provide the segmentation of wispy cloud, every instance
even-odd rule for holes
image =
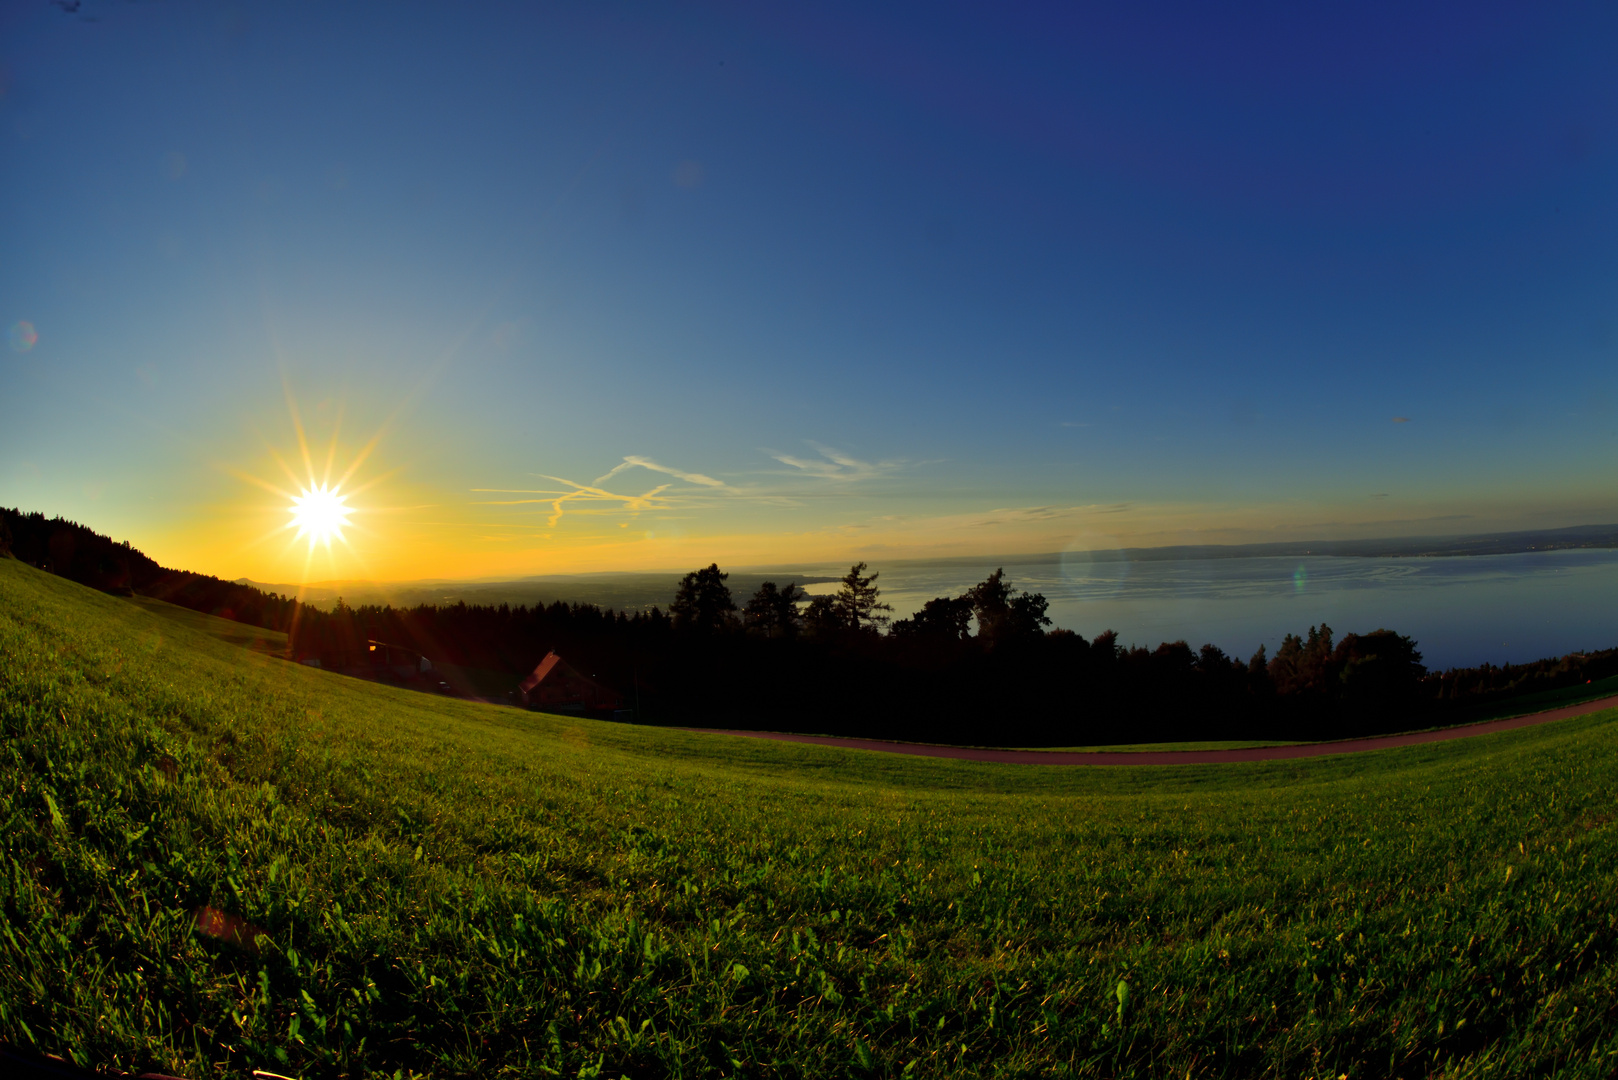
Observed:
[[[534,497],[497,500],[484,500],[481,504],[494,506],[549,505],[551,510],[546,527],[554,527],[570,506],[577,512],[597,512],[609,508],[618,512],[637,513],[671,506],[673,501],[664,495],[673,485],[662,484],[640,494],[622,494],[613,492],[597,484],[581,484],[565,478],[539,474],[543,478],[566,486],[562,489],[472,489],[477,493],[522,495]]]
[[[639,467],[672,476],[685,481],[707,487],[725,490],[736,490],[724,482],[704,474],[688,472],[660,464],[648,458],[633,455],[625,457],[621,463],[594,483],[600,484],[629,468]]]
[[[966,527],[978,528],[1025,524],[1071,518],[1080,515],[1086,516],[1125,513],[1131,509],[1130,504],[1120,503],[1108,505],[1049,506],[997,508],[963,522]]]
[[[865,462],[834,448],[811,442],[810,446],[821,456],[818,460],[765,450],[775,460],[796,470],[796,475],[840,482],[862,482],[889,475],[903,467],[906,463],[902,461]]]
[[[537,489],[474,488],[474,493],[516,496],[508,499],[481,500],[479,506],[549,506],[547,527],[554,527],[566,514],[639,514],[657,511],[660,520],[671,520],[670,511],[711,509],[723,502],[751,502],[782,506],[802,506],[800,498],[823,484],[834,491],[849,485],[889,475],[908,463],[899,461],[868,462],[817,443],[809,443],[821,457],[809,458],[763,451],[793,471],[772,475],[796,478],[793,483],[737,484],[704,473],[678,468],[642,455],[627,455],[604,474],[587,483],[549,474],[534,474],[560,487]],[[670,479],[640,492],[621,490],[624,474],[643,469]]]
[[[630,454],[608,471],[587,484],[548,474],[535,474],[563,487],[556,489],[507,489],[473,488],[474,492],[484,494],[506,494],[529,497],[483,501],[481,505],[502,506],[547,505],[551,508],[546,527],[554,527],[567,512],[585,514],[626,513],[632,516],[651,511],[665,511],[689,505],[692,492],[741,496],[750,493],[711,476],[668,466],[646,457]],[[661,483],[638,493],[614,491],[607,485],[622,474],[633,469],[643,469],[670,477],[683,483]]]

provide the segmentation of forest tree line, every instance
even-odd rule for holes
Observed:
[[[117,542],[73,521],[0,507],[0,555],[8,554],[31,565],[111,594],[150,596],[191,609],[214,614],[259,627],[287,631],[301,606],[294,599],[206,575],[164,568],[127,542]]]
[[[804,731],[945,742],[1054,745],[1220,738],[1329,738],[1426,726],[1485,702],[1618,674],[1618,649],[1533,662],[1427,673],[1414,640],[1386,629],[1337,637],[1325,624],[1285,638],[1272,657],[1262,647],[1245,661],[1209,644],[1195,650],[1185,642],[1124,646],[1110,630],[1091,638],[1050,626],[1045,597],[1018,589],[999,571],[957,596],[935,598],[910,617],[893,620],[874,571],[857,563],[830,594],[809,597],[794,583],[765,582],[751,597],[733,597],[717,564],[686,574],[666,611],[616,612],[585,604],[365,606],[323,610],[244,585],[161,567],[138,551],[68,521],[0,509],[0,545],[25,561],[109,592],[133,592],[289,634],[293,658],[317,657],[340,670],[373,639],[413,648],[435,662],[505,673],[515,682],[551,649],[624,696],[646,722]]]

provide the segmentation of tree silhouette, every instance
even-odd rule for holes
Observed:
[[[1337,673],[1338,691],[1344,706],[1352,712],[1400,714],[1414,708],[1419,701],[1421,680],[1426,673],[1421,654],[1412,638],[1384,629],[1362,635],[1347,634],[1331,658]]]
[[[893,633],[900,636],[914,636],[955,641],[969,640],[973,609],[971,601],[967,597],[952,598],[942,597],[928,601],[922,609],[909,618],[893,623]]]
[[[803,620],[796,606],[807,596],[794,582],[778,588],[774,582],[765,581],[747,604],[743,612],[744,621],[747,628],[770,638],[796,635]]]
[[[1332,676],[1331,667],[1333,648],[1333,630],[1323,622],[1317,627],[1311,627],[1300,662],[1300,672],[1305,688],[1318,691],[1330,691],[1329,682]]]
[[[888,622],[888,616],[879,613],[893,610],[891,605],[879,601],[880,590],[874,585],[879,573],[862,576],[868,565],[862,561],[854,565],[848,574],[841,579],[841,587],[834,598],[834,609],[844,626],[855,632],[875,628]]]
[[[812,635],[823,638],[834,635],[846,628],[846,624],[837,608],[836,597],[829,595],[821,595],[811,598],[803,613],[803,622]]]
[[[1268,673],[1278,693],[1326,692],[1330,691],[1333,632],[1329,626],[1323,623],[1316,627],[1310,627],[1306,641],[1295,634],[1287,634],[1273,659],[1268,662]]]
[[[1037,636],[1051,622],[1047,615],[1048,601],[1040,594],[1020,593],[1014,594],[1002,568],[997,570],[982,582],[968,591],[961,599],[969,602],[978,624],[978,637],[991,646],[1000,642]]]
[[[677,628],[702,633],[716,633],[728,627],[736,608],[725,582],[729,575],[720,571],[716,564],[711,564],[708,568],[688,573],[679,584],[676,596],[669,609]]]
[[[1009,624],[1013,637],[1031,637],[1042,633],[1044,628],[1052,623],[1047,615],[1048,601],[1043,595],[1024,591],[1015,596],[1011,603]]]

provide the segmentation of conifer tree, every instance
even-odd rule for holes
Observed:
[[[879,573],[862,576],[868,565],[862,561],[854,565],[848,574],[841,579],[841,588],[834,598],[834,608],[842,623],[849,629],[855,631],[874,629],[889,621],[889,616],[880,613],[893,610],[890,604],[879,602],[880,591],[875,583]]]
[[[689,573],[681,580],[676,596],[669,609],[676,627],[701,633],[716,633],[727,627],[736,608],[725,582],[729,575],[720,571],[715,563],[707,568]]]

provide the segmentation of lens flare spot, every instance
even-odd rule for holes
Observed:
[[[300,496],[294,496],[290,512],[292,516],[291,526],[298,528],[298,538],[308,537],[311,548],[318,542],[329,546],[333,539],[342,539],[342,529],[348,525],[348,516],[353,510],[346,505],[346,497],[339,494],[336,488],[329,488],[323,485],[310,485]]]
[[[16,353],[26,353],[34,347],[38,340],[38,334],[33,324],[25,320],[20,320],[10,327],[8,333],[10,346]]]
[[[1301,593],[1305,591],[1307,580],[1307,571],[1305,566],[1300,564],[1296,569],[1293,575],[1293,583],[1296,592]]]

